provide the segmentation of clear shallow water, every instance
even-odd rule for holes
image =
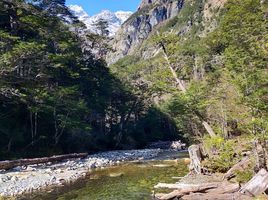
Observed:
[[[176,152],[177,153],[164,152],[155,161],[137,162],[127,163],[122,165],[94,171],[84,180],[82,180],[70,186],[64,187],[45,194],[39,194],[34,196],[28,197],[29,199],[62,200],[72,200],[70,199],[79,200],[146,200],[151,199],[151,197],[153,186],[160,182],[175,182],[176,180],[171,178],[183,176],[187,173],[187,167],[182,160],[164,161],[161,159],[165,159],[177,157],[187,157],[188,154]]]

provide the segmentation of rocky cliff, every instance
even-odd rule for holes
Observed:
[[[114,38],[112,46],[115,51],[107,56],[107,62],[110,64],[115,62],[126,55],[131,54],[144,40],[148,38],[149,35],[155,27],[163,22],[176,16],[184,5],[184,0],[142,0],[142,1],[137,12],[132,15],[123,25],[117,33]]]

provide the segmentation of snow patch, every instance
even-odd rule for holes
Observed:
[[[110,32],[109,36],[114,36],[115,34],[123,23],[132,15],[132,12],[128,11],[120,11],[114,12],[114,13],[108,10],[104,10],[97,14],[92,16],[89,16],[82,6],[76,5],[69,5],[68,7],[73,14],[74,15],[82,22],[86,25],[87,29],[88,29],[93,32],[96,32],[96,30],[94,30],[94,23],[101,19],[102,19],[108,22],[109,26],[108,28]]]

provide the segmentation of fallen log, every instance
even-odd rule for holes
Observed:
[[[238,192],[234,193],[221,194],[209,193],[198,193],[188,194],[180,198],[182,200],[252,200],[252,197],[247,196],[242,194]]]
[[[241,186],[237,183],[231,184],[227,182],[223,182],[218,188],[214,189],[210,189],[205,192],[209,193],[222,194],[234,193],[239,191],[240,187]]]
[[[211,188],[215,188],[219,187],[221,183],[217,182],[213,183],[205,183],[201,185],[202,184],[193,184],[177,183],[173,184],[165,183],[159,183],[153,187],[157,189],[158,188],[177,189],[178,190],[188,189],[192,189],[195,190],[196,188],[200,188],[201,186],[204,187],[211,189]]]
[[[242,171],[246,169],[249,165],[250,164],[250,160],[249,157],[246,157],[243,159],[232,167],[232,168],[228,170],[226,174],[223,176],[223,180],[227,179],[228,180],[234,177],[235,175],[235,171]]]
[[[198,185],[194,185],[182,188],[178,190],[174,190],[174,191],[168,194],[166,194],[160,197],[160,200],[169,200],[175,198],[180,198],[185,195],[188,194],[196,192],[203,192],[209,189],[216,188],[220,185],[216,183],[210,183],[208,184]]]
[[[268,189],[268,173],[265,169],[261,169],[252,179],[241,188],[239,192],[243,194],[249,195],[253,197],[260,195]]]
[[[0,170],[6,170],[11,169],[15,167],[29,165],[45,163],[52,162],[50,163],[56,162],[63,161],[61,160],[80,158],[84,158],[89,154],[85,153],[73,153],[75,154],[70,154],[60,155],[49,157],[38,158],[30,159],[23,159],[7,161],[0,161]]]

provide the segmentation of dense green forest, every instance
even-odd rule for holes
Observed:
[[[0,158],[23,156],[39,156],[49,154],[124,148],[136,148],[144,146],[146,142],[161,139],[170,139],[178,137],[174,126],[173,129],[165,115],[153,110],[147,112],[144,99],[141,95],[134,93],[127,85],[123,85],[118,78],[113,75],[102,58],[95,58],[86,43],[86,39],[98,43],[99,50],[104,51],[103,38],[97,35],[87,33],[85,37],[79,36],[79,31],[83,26],[64,6],[64,1],[44,1],[2,0],[0,4],[0,87],[0,138]],[[75,21],[71,24],[66,23],[56,15],[63,12]],[[152,131],[157,129],[158,133]]]
[[[253,138],[265,141],[268,129],[268,65],[267,2],[252,0],[229,0],[222,9],[210,10],[211,16],[209,20],[204,19],[204,8],[206,1],[187,1],[178,15],[160,26],[142,44],[134,53],[125,57],[108,67],[103,56],[111,50],[106,40],[106,33],[99,35],[89,33],[79,34],[83,26],[66,8],[63,1],[49,0],[37,1],[15,0],[0,0],[0,7],[0,159],[73,152],[115,149],[141,148],[151,141],[181,139],[187,142],[202,141],[208,148],[216,146],[219,151],[225,151],[223,157],[211,160],[214,168],[225,171],[234,162],[233,153],[241,154],[234,148],[238,141],[242,145]],[[148,59],[141,56],[148,48],[159,49],[157,54]],[[74,23],[68,24],[58,17],[59,13],[69,14]],[[91,51],[88,43],[95,44],[102,56],[97,58]],[[217,166],[217,163],[226,163],[226,166]],[[182,31],[187,27],[189,31]]]
[[[229,0],[222,9],[209,8],[207,12],[211,15],[209,19],[204,19],[205,6],[208,1],[186,1],[178,16],[161,25],[158,30],[153,32],[148,39],[143,42],[138,51],[120,60],[112,66],[112,70],[116,73],[122,82],[126,82],[133,86],[134,90],[141,91],[143,95],[147,95],[154,99],[155,107],[174,121],[180,134],[190,142],[202,143],[209,155],[209,159],[204,164],[208,169],[225,172],[241,158],[242,153],[253,148],[252,141],[258,141],[265,149],[267,137],[268,125],[268,60],[267,1],[243,0]],[[156,55],[148,59],[144,58],[144,53],[149,48],[159,49]],[[186,26],[190,31],[184,31]],[[192,24],[188,25],[190,20]]]

